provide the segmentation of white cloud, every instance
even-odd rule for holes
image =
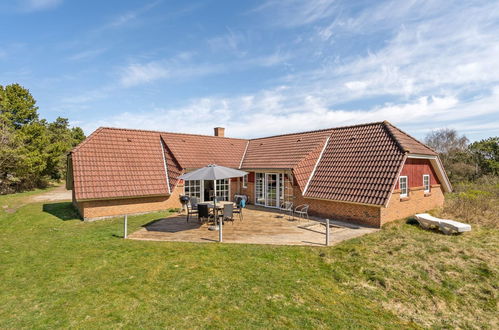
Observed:
[[[190,78],[282,64],[289,60],[304,59],[310,62],[317,61],[272,82],[276,87],[242,95],[218,96],[187,100],[184,105],[176,108],[163,107],[142,113],[127,112],[86,127],[88,131],[97,125],[157,129],[211,134],[212,127],[218,125],[227,126],[229,136],[248,137],[307,130],[374,121],[387,120],[422,135],[431,129],[451,125],[470,133],[483,128],[491,131],[499,126],[499,33],[499,2],[458,3],[451,5],[437,1],[382,2],[355,15],[342,16],[337,13],[338,5],[330,1],[290,2],[269,1],[256,10],[276,14],[275,22],[289,28],[309,24],[312,28],[296,37],[299,42],[290,44],[266,56],[248,52],[248,35],[230,29],[226,35],[209,41],[212,50],[224,48],[234,54],[237,60],[207,63],[194,54],[161,61],[137,62],[121,69],[120,84],[125,87],[171,78]],[[353,55],[328,55],[335,52],[337,38],[347,34],[352,39],[375,35],[372,40],[378,41],[373,49],[362,48]],[[380,30],[386,30],[381,41],[378,34]]]
[[[117,28],[125,25],[134,20],[139,16],[149,11],[161,3],[161,0],[156,0],[158,1],[151,2],[139,8],[123,13],[119,15],[114,18],[103,27],[105,28]]]
[[[24,10],[29,11],[35,11],[51,9],[56,7],[62,3],[62,0],[28,0],[24,2],[22,6]]]
[[[214,126],[225,126],[230,137],[255,137],[354,124],[387,120],[404,128],[425,133],[432,129],[449,122],[449,118],[459,121],[473,120],[489,114],[497,113],[497,105],[499,101],[499,89],[487,97],[473,101],[463,102],[453,96],[424,96],[410,102],[383,105],[369,109],[345,110],[338,108],[328,108],[323,100],[310,96],[289,107],[289,89],[282,87],[272,90],[266,90],[254,95],[243,95],[231,98],[204,98],[192,101],[183,107],[175,108],[157,108],[153,111],[141,113],[126,113],[108,118],[102,121],[85,127],[87,134],[98,126],[108,126],[209,134]],[[499,127],[499,118],[494,122],[487,123],[492,127]]]
[[[287,27],[294,27],[313,23],[329,17],[334,13],[337,8],[335,5],[336,0],[309,0],[305,1],[299,0],[290,0],[286,1],[274,0],[269,0],[252,11],[258,12],[264,12],[269,14],[269,19],[271,19],[271,24],[279,25]]]
[[[68,57],[68,59],[73,61],[86,60],[93,58],[103,53],[108,49],[105,48],[98,48],[100,49],[87,50],[77,53],[74,54]]]
[[[123,86],[128,87],[134,86],[139,84],[148,83],[155,80],[167,77],[169,74],[169,70],[160,64],[152,62],[151,63],[141,64],[132,64],[126,67],[123,71],[121,76],[120,81]]]
[[[183,52],[169,59],[141,63],[139,62],[130,64],[120,69],[120,84],[124,87],[129,87],[153,82],[162,79],[170,79],[174,78],[180,81],[216,74],[246,70],[256,67],[271,67],[285,62],[291,56],[276,53],[265,56],[257,56],[247,59],[240,59],[232,61],[209,63],[203,62],[192,53],[187,52]]]
[[[227,27],[227,32],[223,35],[208,39],[207,42],[212,51],[219,53],[230,53],[240,57],[244,56],[248,54],[247,50],[243,50],[244,46],[243,45],[247,43],[247,36],[241,32],[232,29]]]

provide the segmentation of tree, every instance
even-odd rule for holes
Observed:
[[[66,155],[72,148],[85,139],[83,131],[78,127],[70,128],[68,119],[60,117],[50,124],[44,119],[39,119],[38,110],[35,100],[28,90],[17,84],[13,84],[4,87],[0,85],[0,193],[30,189],[45,186],[50,179],[59,180],[65,176],[66,166]]]
[[[16,168],[18,167],[19,159],[19,150],[20,142],[16,137],[13,130],[4,116],[0,115],[0,194],[11,192],[15,190],[15,185],[21,181],[15,176]]]
[[[471,154],[468,149],[468,143],[469,141],[466,136],[462,135],[460,136],[456,130],[446,128],[433,131],[428,134],[425,139],[425,143],[439,153],[441,159],[449,177],[452,182],[467,181],[474,179],[477,174],[477,168]]]
[[[12,84],[4,87],[0,85],[0,114],[4,115],[7,120],[17,129],[21,128],[24,125],[29,124],[37,120],[38,116],[36,102],[35,100],[28,90],[17,84]]]
[[[475,142],[470,145],[469,148],[475,159],[479,167],[480,174],[485,175],[489,174],[494,175],[499,175],[499,137],[490,137],[490,138]]]
[[[431,132],[427,135],[425,139],[425,143],[436,151],[440,154],[447,155],[453,152],[460,151],[466,151],[469,141],[465,135],[460,136],[456,130],[452,129],[445,128],[443,129],[435,130]]]
[[[67,118],[58,117],[54,122],[48,124],[48,131],[50,142],[47,149],[47,153],[49,157],[47,161],[47,167],[45,173],[47,175],[54,179],[58,180],[64,178],[66,174],[66,154],[74,147],[85,139],[85,136],[82,129],[78,127],[69,128],[69,122]]]

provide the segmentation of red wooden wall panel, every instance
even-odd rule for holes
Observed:
[[[440,183],[432,166],[430,160],[424,159],[418,159],[408,158],[405,163],[401,172],[400,176],[407,176],[408,180],[409,188],[415,187],[419,187],[423,186],[423,174],[430,174],[430,184],[438,184]],[[399,189],[398,182],[397,183],[397,189]]]

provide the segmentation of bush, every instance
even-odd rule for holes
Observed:
[[[491,227],[499,227],[499,222],[496,215],[499,214],[499,178],[495,177],[483,177],[475,183],[463,183],[455,186],[455,192],[448,195],[444,207],[443,212],[451,217],[455,217],[469,223],[479,224]]]

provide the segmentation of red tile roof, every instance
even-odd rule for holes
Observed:
[[[203,167],[209,164],[214,164],[234,168],[238,168],[242,159],[246,145],[248,140],[242,139],[190,134],[173,133],[161,132],[161,136],[176,158],[182,168],[187,169],[194,169]]]
[[[378,205],[384,205],[391,193],[392,188],[405,155],[399,144],[390,133],[386,123],[376,123],[335,129],[334,129],[315,172],[305,193],[305,197]]]
[[[323,151],[325,144],[328,140],[327,138],[313,150],[301,161],[293,168],[293,175],[301,191],[304,191],[307,183],[317,163],[321,153]]]
[[[322,130],[307,132],[281,135],[250,140],[246,154],[241,167],[243,169],[256,169],[260,168],[277,169],[288,169],[293,168],[305,158],[310,153],[323,143],[331,133],[331,129]]]
[[[72,151],[74,186],[75,195],[77,200],[86,199],[111,198],[128,197],[165,194],[168,190],[162,151],[159,134],[152,132],[118,129],[100,128],[90,136],[81,144]]]
[[[212,163],[234,168],[251,169],[291,169],[301,190],[305,192],[305,197],[379,205],[383,205],[389,196],[406,153],[435,155],[434,151],[387,122],[368,124],[275,136],[250,140],[189,134],[110,128],[99,128],[71,152],[73,164],[74,189],[77,200],[90,199],[119,198],[152,195],[165,195],[172,192],[178,181],[178,176],[185,170],[199,168]]]
[[[416,154],[433,155],[438,155],[435,151],[414,138],[406,133],[397,128],[388,122],[384,122],[385,125],[390,133],[405,151]]]

